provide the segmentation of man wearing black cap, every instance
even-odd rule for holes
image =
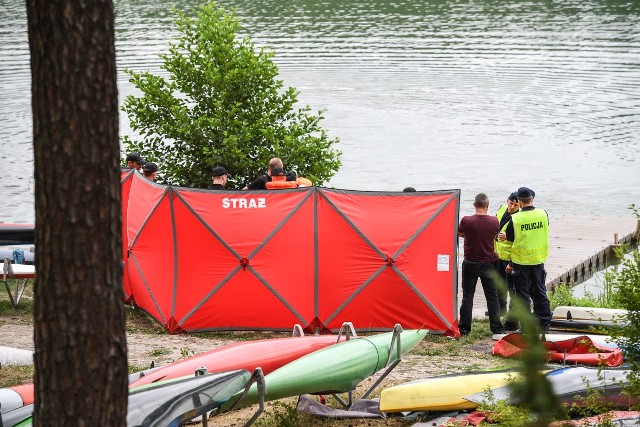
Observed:
[[[512,242],[505,240],[500,240],[496,237],[494,244],[495,250],[498,256],[498,271],[499,275],[502,279],[502,283],[498,283],[498,292],[501,316],[505,316],[507,311],[508,295],[512,294],[510,279],[511,274],[507,274],[511,269],[510,263],[511,259],[511,250]],[[500,227],[500,232],[504,232],[513,214],[519,211],[520,207],[517,197],[517,193],[513,192],[508,197],[506,203],[501,205],[496,214]]]
[[[140,172],[142,167],[145,163],[145,162],[139,153],[129,153],[126,158],[126,167],[130,169],[135,169]]]
[[[155,181],[157,174],[158,168],[156,163],[152,162],[146,162],[142,168],[144,177],[151,181]]]
[[[489,206],[489,200],[486,194],[479,193],[474,200],[475,215],[462,217],[459,227],[459,236],[464,238],[464,259],[462,265],[462,288],[463,294],[460,309],[459,328],[461,335],[468,335],[471,331],[473,300],[478,280],[480,278],[487,304],[490,328],[493,334],[503,333],[503,326],[500,319],[500,309],[496,285],[496,279],[497,275],[496,266],[498,258],[494,249],[494,240],[499,230],[499,224],[497,218],[487,214]]]
[[[219,190],[224,190],[228,179],[229,175],[227,171],[224,167],[220,166],[216,166],[212,171],[212,179],[213,183],[210,187],[210,189]]]
[[[543,332],[548,332],[552,315],[545,285],[546,272],[543,266],[548,256],[549,236],[549,221],[547,211],[533,207],[534,191],[526,187],[520,187],[517,192],[517,197],[521,207],[521,211],[513,214],[505,230],[503,238],[512,243],[511,254],[511,266],[513,270],[513,284],[516,297],[521,298],[527,308],[533,299],[533,311],[539,322]],[[517,324],[509,314],[504,328],[510,330],[517,329]]]

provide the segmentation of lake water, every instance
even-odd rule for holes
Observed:
[[[462,189],[462,215],[470,211],[475,193],[486,192],[496,208],[515,188],[525,185],[537,191],[536,204],[553,214],[582,213],[606,216],[629,216],[628,205],[640,202],[640,1],[567,0],[560,2],[517,1],[303,0],[226,0],[217,3],[236,8],[246,34],[258,45],[274,49],[284,85],[299,88],[301,103],[326,111],[323,127],[340,139],[344,165],[328,185],[348,189],[398,191],[409,185],[421,190]],[[0,221],[32,222],[34,218],[29,56],[25,4],[23,0],[0,0]],[[176,34],[169,2],[116,0],[116,43],[120,99],[135,92],[122,70],[126,67],[160,73],[157,54],[167,50],[167,44]],[[132,134],[126,116],[121,116],[121,134]],[[174,2],[179,9],[190,9],[195,2]]]

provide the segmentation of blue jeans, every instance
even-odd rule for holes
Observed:
[[[532,265],[522,265],[513,263],[512,265],[514,272],[512,279],[515,296],[521,299],[528,308],[533,300],[533,312],[539,322],[540,326],[543,330],[548,330],[552,315],[545,285],[546,273],[544,268],[544,264]],[[510,325],[515,324],[509,316],[507,323]]]
[[[486,300],[489,316],[490,329],[494,333],[503,333],[503,326],[500,320],[500,308],[496,284],[497,271],[496,268],[496,263],[483,263],[464,260],[462,264],[462,285],[463,295],[460,310],[459,329],[462,335],[466,335],[471,331],[471,327],[473,304],[473,300],[476,288],[477,280],[480,278]]]

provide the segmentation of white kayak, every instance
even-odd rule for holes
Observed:
[[[628,314],[627,310],[606,308],[582,307],[567,306],[558,306],[553,310],[552,317],[554,319],[579,320],[594,320],[607,321],[626,320]]]

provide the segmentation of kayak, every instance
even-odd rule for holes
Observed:
[[[319,335],[258,340],[242,342],[223,346],[173,363],[147,374],[132,382],[129,386],[134,387],[162,380],[191,374],[201,367],[206,367],[209,373],[241,369],[245,369],[251,372],[257,367],[261,367],[265,375],[286,364],[310,353],[337,343],[337,335]]]
[[[541,342],[546,349],[546,357],[547,361],[573,364],[581,364],[593,366],[605,365],[610,367],[622,365],[623,361],[622,349],[602,346],[595,343],[587,336],[577,336],[579,337],[551,342]],[[507,358],[517,358],[530,347],[530,346],[523,335],[514,333],[506,336],[494,344],[492,350],[493,355],[501,356]]]
[[[35,262],[35,252],[31,250],[34,248],[33,245],[25,246],[13,246],[0,246],[0,260],[5,260],[3,259],[8,258],[10,262],[15,263],[14,255],[14,251],[18,249],[22,250],[23,258],[23,264],[29,264],[33,265]]]
[[[243,390],[251,377],[251,373],[245,370],[231,371],[195,376],[191,376],[187,378],[147,385],[131,389],[128,401],[127,426],[163,426],[176,427],[188,421],[212,411],[217,411],[230,397]]]
[[[579,403],[590,393],[596,392],[606,401],[628,406],[631,402],[620,391],[629,384],[628,375],[632,372],[627,369],[601,369],[589,367],[567,367],[545,373],[546,378],[550,381],[554,394],[565,404]],[[492,389],[492,394],[496,401],[505,400],[514,405],[519,403],[516,397],[512,395],[509,386]],[[487,399],[483,392],[464,397],[472,402],[481,403]]]
[[[242,391],[252,376],[246,369],[226,372],[178,378],[130,389],[128,401],[127,416],[127,425],[131,427],[136,426],[158,426],[177,427],[195,418],[219,409],[222,404],[235,394]],[[0,420],[0,425],[6,427],[31,426],[33,422],[32,416],[35,405],[31,404],[2,414]]]
[[[397,347],[392,347],[393,331],[364,338],[354,338],[317,351],[292,362],[276,370],[265,376],[266,391],[264,401],[270,401],[305,394],[328,394],[352,391],[361,381],[384,368],[389,364],[398,360]],[[399,333],[400,356],[417,346],[429,331],[425,330],[407,330]],[[221,412],[258,403],[258,393],[256,385],[253,385],[244,399],[240,400],[240,394],[231,399],[222,407]]]
[[[33,384],[23,384],[25,385],[11,386],[13,387],[0,388],[0,414],[7,412],[26,405],[32,404],[34,401],[34,391]]]
[[[587,337],[595,344],[612,348],[619,348],[618,344],[614,341],[612,337],[608,335],[585,334],[571,333],[562,333],[554,334],[546,333],[539,336],[540,340],[546,342],[553,342],[582,337]],[[491,337],[495,342],[510,334],[495,334]]]
[[[0,245],[27,244],[33,244],[35,239],[35,224],[0,223]]]
[[[0,414],[0,426],[5,427],[28,426],[32,426],[32,417],[34,409],[33,403],[28,405],[22,406]]]
[[[474,409],[478,407],[478,403],[467,400],[464,396],[476,393],[484,392],[488,389],[506,386],[511,381],[519,377],[519,373],[511,370],[502,370],[491,372],[480,372],[440,376],[413,381],[384,389],[381,393],[379,407],[382,412],[434,411],[450,411]]]
[[[552,329],[564,331],[588,331],[592,334],[596,334],[607,335],[606,328],[619,328],[627,324],[627,321],[620,321],[585,319],[572,319],[568,320],[564,319],[556,319],[552,318],[550,321],[550,326]]]
[[[0,366],[18,365],[16,366],[33,365],[33,351],[17,348],[12,347],[0,346]]]
[[[602,320],[606,321],[625,320],[628,314],[628,310],[618,309],[586,307],[562,306],[558,306],[553,311],[552,318],[556,319],[575,320]]]

